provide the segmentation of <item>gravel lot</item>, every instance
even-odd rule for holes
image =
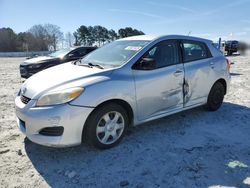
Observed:
[[[59,149],[43,147],[32,143],[21,134],[16,125],[14,110],[14,96],[22,82],[19,75],[18,67],[23,58],[0,58],[0,180],[0,187],[109,187],[135,187],[139,188],[146,187],[152,188],[158,187],[250,187],[250,57],[234,56],[229,58],[235,63],[232,67],[232,82],[231,87],[222,107],[217,112],[208,112],[201,108],[197,108],[151,122],[131,129],[120,145],[109,150],[102,151],[83,145],[71,148]]]

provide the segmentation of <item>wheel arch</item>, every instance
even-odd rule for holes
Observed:
[[[98,108],[109,103],[115,103],[123,107],[126,111],[129,118],[130,124],[129,124],[130,126],[133,121],[134,115],[134,114],[133,110],[131,106],[127,101],[120,99],[110,99],[112,100],[108,100],[103,102],[99,104],[96,108]]]
[[[225,79],[223,78],[219,78],[221,79],[216,80],[214,84],[213,83],[213,87],[217,82],[220,82],[223,86],[225,90],[224,96],[225,94],[226,96],[227,90],[227,83]]]
[[[82,140],[83,140],[85,136],[86,138],[85,132],[86,134],[86,126],[87,128],[86,123],[88,122],[88,118],[93,114],[95,110],[107,104],[111,103],[115,103],[123,107],[127,113],[129,120],[129,125],[130,127],[133,123],[134,118],[134,114],[133,110],[131,106],[127,101],[120,99],[109,99],[111,100],[107,100],[97,105],[94,110],[90,113],[86,121],[85,120],[85,124],[83,128],[82,135]]]

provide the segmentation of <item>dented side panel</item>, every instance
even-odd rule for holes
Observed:
[[[185,75],[184,94],[185,92],[184,101],[184,107],[186,107],[194,105],[200,103],[205,103],[209,92],[210,90],[210,86],[213,81],[212,74],[213,74],[213,70],[210,65],[210,61],[211,63],[213,58],[207,58],[209,59],[205,59],[191,62],[187,63],[184,63]]]
[[[183,108],[183,81],[184,77],[183,64],[177,64],[179,65],[174,65],[163,68],[147,71],[134,70],[133,74],[135,82],[136,93],[137,111],[137,117],[140,121],[149,118],[160,115],[169,111]],[[178,70],[183,70],[178,74],[174,74]]]

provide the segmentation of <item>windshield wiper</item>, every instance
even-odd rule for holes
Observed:
[[[96,67],[100,69],[104,69],[105,68],[101,65],[99,64],[95,64],[88,62],[90,63],[83,63],[81,62],[82,58],[79,59],[73,62],[74,65],[85,66],[86,66],[90,68]]]
[[[81,63],[81,59],[83,58],[81,58],[76,60],[72,63],[75,65],[81,65],[76,63]]]
[[[98,64],[88,63],[88,65],[93,67],[94,66],[101,69],[105,69],[104,68],[102,65]]]
[[[92,65],[79,63],[76,65],[80,66],[84,66],[89,68],[93,68],[93,66],[90,66]],[[75,61],[75,63],[76,63],[76,62]]]

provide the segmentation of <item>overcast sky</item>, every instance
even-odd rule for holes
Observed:
[[[27,31],[32,25],[37,24],[51,23],[59,26],[63,32],[73,32],[81,25],[100,25],[117,30],[119,28],[129,26],[139,29],[148,34],[182,34],[187,35],[190,31],[192,35],[215,40],[219,37],[226,39],[234,39],[250,41],[250,0],[211,0],[207,1],[189,0],[174,0],[170,1],[164,0],[77,0],[42,0],[38,1],[30,0],[0,0],[0,27],[12,27],[16,32]]]

